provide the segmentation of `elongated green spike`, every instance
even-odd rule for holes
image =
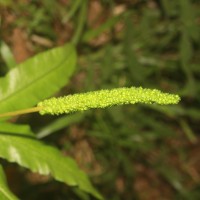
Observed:
[[[142,103],[149,104],[156,103],[161,105],[172,104],[177,104],[180,100],[180,96],[172,94],[164,93],[156,89],[144,89],[141,87],[136,88],[135,86],[130,88],[120,88],[109,90],[102,90],[70,95],[63,97],[55,98],[51,98],[38,103],[38,107],[42,108],[38,111],[43,115],[45,114],[58,115],[64,113],[68,113],[87,110],[91,108],[104,108],[116,105]]]

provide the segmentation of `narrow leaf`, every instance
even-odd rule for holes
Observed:
[[[13,55],[10,48],[9,47],[5,42],[1,42],[0,51],[1,55],[3,59],[7,65],[7,68],[10,69],[14,68],[16,65],[16,63]]]
[[[15,162],[24,167],[29,168],[32,172],[37,172],[44,175],[51,175],[57,180],[65,183],[71,186],[78,186],[80,189],[93,195],[98,199],[102,199],[101,195],[99,194],[91,184],[87,176],[84,172],[79,169],[77,165],[72,158],[68,157],[64,157],[58,150],[50,146],[44,144],[37,140],[31,132],[28,126],[22,126],[5,123],[2,123],[0,127],[0,157],[1,157],[11,162]]]
[[[122,16],[123,15],[120,15],[113,17],[109,19],[104,23],[102,25],[95,29],[92,29],[86,32],[83,36],[83,41],[86,42],[87,42],[92,39],[98,36],[103,32],[110,29],[115,25],[117,24],[115,23],[118,23]]]
[[[73,46],[68,44],[62,47],[55,48],[46,52],[39,54],[32,58],[26,61],[9,71],[9,73],[4,77],[0,79],[0,112],[12,111],[29,107],[34,105],[40,100],[46,98],[50,96],[56,92],[65,85],[74,70],[74,68],[76,61],[76,54]]]
[[[84,115],[79,113],[74,114],[61,117],[48,124],[42,128],[37,132],[37,138],[42,138],[47,136],[57,131],[67,127],[68,126],[74,123],[78,123],[79,122],[83,119]]]

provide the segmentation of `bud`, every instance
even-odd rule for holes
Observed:
[[[57,115],[61,114],[87,110],[93,108],[104,108],[116,105],[131,104],[142,103],[149,104],[156,103],[162,105],[173,104],[177,104],[180,100],[180,96],[172,94],[164,93],[156,89],[144,89],[140,86],[139,88],[133,87],[130,88],[120,88],[109,90],[102,90],[70,95],[63,97],[55,98],[51,98],[38,103],[38,107],[40,107],[40,114],[44,115],[45,114]]]

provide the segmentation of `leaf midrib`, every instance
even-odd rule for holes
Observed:
[[[55,70],[55,66],[54,68],[50,69],[47,73],[43,74],[37,78],[30,82],[30,84],[28,84],[28,87],[26,84],[22,85],[24,86],[14,91],[16,92],[12,93],[4,98],[0,100],[1,103],[6,101],[7,100],[11,98],[15,95],[28,88],[32,86],[36,81],[40,80],[45,76],[47,76]],[[56,65],[56,69],[57,71],[57,67],[58,69],[60,65],[61,66],[64,61],[65,63],[65,59],[61,61],[60,62],[60,63]],[[69,58],[72,53],[72,51],[69,51],[69,52],[68,56]]]

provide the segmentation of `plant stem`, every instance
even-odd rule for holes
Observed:
[[[88,2],[89,1],[85,0],[85,2],[83,2],[82,7],[81,6],[78,18],[78,24],[76,30],[72,39],[72,43],[75,45],[77,45],[79,41],[81,38],[82,32],[84,28],[87,15],[87,12]]]
[[[5,117],[13,116],[25,114],[29,113],[38,112],[43,108],[41,107],[32,107],[34,108],[30,108],[16,111],[4,113],[0,114],[0,118]]]
[[[77,0],[72,4],[71,8],[68,13],[67,16],[66,15],[62,21],[63,23],[67,23],[75,14],[78,9],[81,5],[82,1],[81,3],[82,0]]]

